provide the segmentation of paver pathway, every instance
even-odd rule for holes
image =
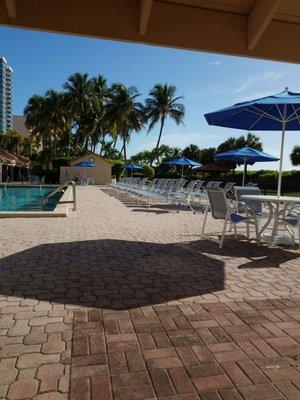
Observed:
[[[113,196],[113,192],[95,187],[79,187],[78,192],[79,209],[64,219],[0,219],[0,399],[58,400],[63,399],[145,399],[156,398],[183,399],[299,399],[300,309],[298,297],[300,293],[300,252],[295,249],[257,247],[253,242],[228,240],[220,251],[215,243],[198,240],[202,216],[188,212],[170,213],[161,208],[149,209],[141,208],[132,203],[125,205]],[[211,229],[216,229],[215,223],[209,222]]]
[[[124,310],[106,310],[76,311],[74,320],[71,395],[71,399],[115,399],[119,400],[160,398],[164,399],[243,400],[288,399],[293,400],[300,399],[300,299],[283,299],[277,300],[200,303],[149,306]]]

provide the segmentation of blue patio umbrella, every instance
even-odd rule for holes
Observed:
[[[96,164],[93,162],[86,161],[83,161],[79,162],[73,165],[74,166],[81,167],[85,167],[89,168],[92,167],[96,167]]]
[[[133,171],[142,170],[142,167],[138,165],[133,163],[134,162],[129,162],[131,163],[126,164],[124,168],[127,170],[130,170],[131,171],[131,175],[132,177],[132,173]]]
[[[201,166],[201,164],[195,161],[189,159],[185,157],[181,157],[165,162],[165,164],[166,164],[174,166],[180,166],[182,167],[181,172],[182,170],[182,179],[183,177],[184,166],[192,167]]]
[[[235,161],[238,165],[244,164],[243,179],[243,187],[245,184],[246,173],[247,163],[252,165],[256,162],[266,162],[277,161],[280,159],[264,152],[257,150],[247,146],[246,147],[231,150],[221,153],[215,154],[215,158],[219,160],[226,160]]]
[[[80,167],[84,168],[84,179],[85,177],[85,168],[89,168],[96,167],[96,164],[94,162],[86,161],[83,161],[79,162],[73,165],[73,166]]]
[[[231,107],[225,108],[215,112],[204,114],[209,125],[212,125],[252,131],[281,131],[281,142],[280,157],[279,174],[277,191],[277,195],[280,196],[281,192],[282,170],[285,133],[285,131],[295,131],[300,129],[300,93],[296,93],[289,91],[287,87],[284,92],[254,100],[235,104]]]

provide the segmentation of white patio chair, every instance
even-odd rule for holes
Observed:
[[[283,221],[288,229],[288,231],[290,234],[293,240],[293,241],[295,245],[295,238],[294,229],[296,228],[298,231],[298,239],[299,243],[298,244],[300,250],[300,206],[291,204],[292,205],[288,206],[283,216]]]
[[[236,225],[240,223],[244,223],[253,224],[255,227],[257,242],[259,245],[259,239],[257,221],[256,219],[249,216],[247,217],[237,213],[235,209],[229,203],[224,190],[217,188],[207,188],[206,191],[209,203],[209,207],[206,207],[206,210],[202,227],[201,238],[206,237],[211,239],[212,234],[208,237],[204,234],[206,225],[208,213],[210,211],[213,218],[217,220],[223,221],[223,227],[220,240],[214,240],[219,244],[219,248],[222,248],[226,232],[227,225],[233,225],[235,237],[237,233],[236,230]],[[217,236],[214,233],[213,236]]]
[[[235,186],[235,190],[236,206],[237,212],[241,214],[245,214],[247,216],[251,215],[254,218],[256,218],[259,232],[259,238],[261,233],[264,229],[266,224],[261,228],[260,226],[261,222],[264,218],[267,220],[269,216],[269,212],[264,212],[263,205],[262,201],[258,200],[253,200],[245,199],[241,196],[248,195],[260,195],[261,193],[259,188],[255,186],[248,186],[250,187],[242,186]],[[250,231],[248,223],[247,226],[247,237],[250,238]]]

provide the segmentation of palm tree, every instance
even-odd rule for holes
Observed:
[[[52,133],[48,118],[49,114],[48,115],[47,103],[45,97],[37,95],[33,95],[29,100],[27,105],[24,110],[24,114],[26,118],[25,123],[26,126],[31,132],[32,137],[38,142],[40,143],[43,151],[41,152],[46,168],[50,168],[51,162],[51,152],[50,150],[52,138]]]
[[[217,150],[218,154],[219,152],[223,152],[231,150],[237,148],[236,145],[236,138],[232,137],[229,137],[229,138],[218,146]]]
[[[298,144],[296,147],[295,145],[290,156],[291,161],[294,166],[300,165],[300,147]]]
[[[66,97],[68,102],[69,108],[71,111],[72,117],[77,126],[77,131],[76,133],[79,137],[79,142],[87,149],[88,144],[89,140],[90,128],[91,128],[90,123],[91,118],[89,118],[91,114],[91,110],[93,109],[93,102],[92,89],[93,85],[91,80],[88,78],[88,74],[74,73],[68,79],[63,86],[66,91]]]
[[[21,154],[29,158],[36,157],[38,152],[39,148],[38,144],[33,136],[28,136],[30,137],[24,137],[22,143],[22,147]]]
[[[153,158],[153,152],[151,151],[143,151],[131,156],[131,159],[134,163],[149,164],[152,162]]]
[[[214,156],[216,152],[216,148],[210,147],[212,148],[204,148],[200,150],[200,155],[199,162],[204,165],[206,164],[210,164],[215,162]]]
[[[106,78],[100,74],[96,77],[91,79],[92,102],[94,114],[94,118],[95,124],[93,131],[91,133],[91,149],[95,152],[96,147],[100,140],[105,140],[105,137],[108,132],[109,128],[106,122],[106,117],[105,119],[106,111],[106,106],[111,96],[111,89],[112,88],[108,87]],[[100,150],[100,154],[102,153]]]
[[[45,112],[47,115],[47,119],[50,129],[51,127],[52,143],[52,148],[53,156],[56,152],[57,148],[57,142],[71,130],[71,115],[67,111],[67,98],[65,94],[58,92],[54,90],[48,90],[45,95],[45,104],[44,104],[46,108]]]
[[[172,85],[168,85],[167,83],[163,85],[161,84],[156,84],[149,94],[150,97],[146,99],[146,117],[149,124],[148,132],[152,130],[157,123],[160,123],[160,127],[159,134],[156,146],[155,151],[157,162],[159,162],[158,157],[158,150],[160,143],[161,138],[166,120],[169,117],[176,122],[177,125],[183,123],[183,119],[185,114],[185,110],[183,104],[179,103],[178,100],[182,99],[182,96],[175,97],[176,87]]]
[[[24,112],[26,119],[26,127],[31,130],[31,136],[41,143],[42,148],[41,155],[47,168],[51,168],[51,160],[54,155],[56,155],[58,148],[58,144],[64,134],[71,131],[71,120],[70,115],[67,111],[65,95],[54,90],[48,90],[43,97],[35,95],[30,98]]]
[[[198,146],[194,144],[190,144],[189,146],[184,149],[182,153],[183,155],[184,156],[190,159],[195,161],[200,162],[201,152],[201,151]]]
[[[246,136],[240,136],[240,137],[236,139],[236,148],[244,147],[247,146],[253,148],[257,150],[262,151],[263,147],[262,143],[259,137],[255,135],[248,132]]]
[[[103,157],[110,159],[116,159],[120,158],[120,152],[116,149],[113,146],[113,141],[108,141],[110,142],[102,142],[102,153]]]
[[[178,147],[171,147],[169,151],[169,157],[172,159],[178,158],[182,156],[182,149],[181,149]]]
[[[137,131],[141,130],[144,122],[144,110],[143,105],[136,100],[140,95],[135,87],[126,88],[123,84],[114,84],[112,87],[112,91],[110,100],[107,105],[106,110],[106,122],[110,125],[112,133],[121,137],[123,142],[122,150],[124,155],[125,163],[127,159],[126,146],[130,139],[130,135],[132,131]]]
[[[1,134],[1,148],[2,146],[4,150],[10,151],[16,154],[19,154],[20,150],[21,150],[22,146],[23,139],[21,134],[16,130],[13,129],[3,134]]]

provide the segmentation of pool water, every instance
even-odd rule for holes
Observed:
[[[55,207],[59,201],[63,193],[61,192],[57,193],[50,198],[46,205],[43,200],[45,196],[55,190],[55,187],[14,187],[10,186],[4,187],[0,187],[0,212],[5,211],[53,211]]]

